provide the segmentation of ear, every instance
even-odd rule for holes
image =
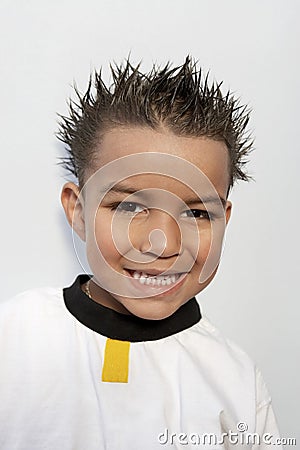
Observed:
[[[230,219],[231,215],[232,207],[232,203],[230,201],[226,201],[225,212],[226,225],[227,225]]]
[[[63,187],[61,194],[61,202],[65,212],[66,217],[70,225],[73,229],[84,242],[85,240],[85,232],[84,209],[83,200],[78,186],[71,182],[67,182]]]

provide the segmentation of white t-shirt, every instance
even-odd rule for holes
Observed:
[[[0,303],[0,450],[104,450],[222,449],[281,449],[280,445],[267,445],[279,438],[269,395],[260,373],[245,353],[221,335],[199,311],[196,300],[192,299],[172,316],[162,321],[149,321],[121,314],[99,305],[83,293],[79,286],[88,279],[83,275],[78,277],[70,288],[42,288],[27,291],[11,299]],[[103,368],[107,355],[105,351],[108,339],[115,342],[127,342],[127,381],[103,381]],[[251,433],[258,433],[261,445],[241,445],[243,439],[259,442]],[[232,432],[230,440],[221,435]],[[109,370],[115,370],[113,362]]]

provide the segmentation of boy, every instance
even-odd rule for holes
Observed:
[[[95,75],[95,95],[91,80],[86,93],[70,105],[70,117],[62,117],[59,138],[67,144],[69,155],[63,163],[78,179],[78,185],[70,181],[63,186],[61,198],[68,222],[84,242],[92,275],[79,275],[71,286],[62,290],[49,288],[28,291],[1,305],[1,368],[0,449],[153,450],[163,448],[252,448],[268,448],[271,442],[276,448],[278,433],[269,396],[259,372],[245,354],[220,334],[202,315],[194,297],[210,283],[217,271],[225,228],[230,218],[231,206],[228,195],[235,180],[248,178],[243,169],[251,144],[245,135],[248,114],[230,94],[223,96],[218,85],[205,82],[188,57],[180,68],[154,68],[148,75],[129,64],[112,69],[113,85],[106,88],[100,73]]]

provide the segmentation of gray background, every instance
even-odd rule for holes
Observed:
[[[152,62],[164,63],[168,58],[179,65],[189,52],[219,81],[224,79],[224,88],[232,88],[253,110],[250,126],[256,137],[256,148],[248,168],[256,182],[238,184],[232,193],[233,213],[227,235],[226,246],[218,275],[212,284],[200,297],[203,309],[212,321],[248,352],[261,368],[273,397],[274,406],[283,437],[299,437],[299,430],[299,324],[299,131],[299,24],[300,3],[295,0],[212,1],[208,0],[171,1],[95,0],[14,1],[0,0],[1,113],[1,255],[2,297],[6,298],[27,288],[46,285],[69,285],[81,268],[74,255],[70,230],[63,216],[59,198],[65,175],[56,162],[63,149],[55,140],[56,120],[55,112],[66,113],[66,97],[72,93],[71,85],[74,78],[82,91],[86,86],[90,70],[104,65],[106,75],[109,61],[119,62],[131,52],[132,62],[143,60],[143,69],[149,69]]]

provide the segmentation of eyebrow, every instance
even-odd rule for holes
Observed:
[[[209,195],[211,196],[201,197],[203,198],[194,197],[186,198],[185,200],[181,199],[188,205],[192,205],[201,203],[202,204],[208,204],[208,203],[212,204],[217,205],[221,202],[221,203],[224,209],[226,205],[226,199],[220,196],[213,196]],[[107,196],[111,193],[116,193],[129,194],[127,195],[138,193],[141,195],[143,194],[143,189],[137,189],[120,185],[116,184],[116,185],[111,186],[106,194]]]
[[[226,203],[226,199],[220,196],[208,196],[204,197],[204,196],[200,198],[194,198],[186,199],[184,200],[187,205],[191,205],[199,203],[204,204],[208,204],[208,203],[216,205],[216,206],[221,202],[222,205],[225,209]]]
[[[108,194],[111,192],[117,193],[132,194],[139,192],[141,192],[141,189],[137,189],[128,187],[124,187],[119,185],[115,185],[109,188],[108,189],[107,195]]]

